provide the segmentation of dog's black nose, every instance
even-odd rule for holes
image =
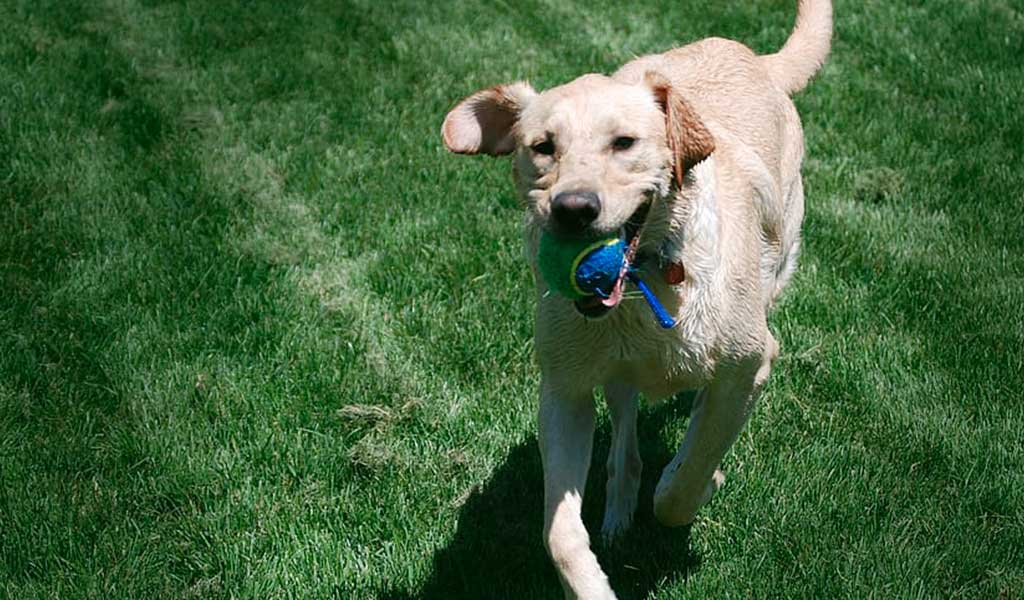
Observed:
[[[600,200],[596,193],[587,191],[569,191],[557,194],[552,201],[551,208],[552,217],[560,230],[565,233],[572,234],[579,234],[598,217],[601,207]]]

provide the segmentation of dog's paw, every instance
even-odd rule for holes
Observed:
[[[640,480],[638,475],[623,481],[609,481],[608,490],[601,533],[603,542],[608,545],[620,538],[631,526],[636,509]]]
[[[673,480],[674,470],[668,466],[655,491],[654,506],[655,517],[664,525],[671,527],[687,525],[693,522],[697,511],[711,500],[715,492],[723,486],[725,481],[725,474],[717,468],[694,503],[692,494],[673,492]]]
[[[635,498],[627,506],[606,507],[601,532],[602,542],[606,545],[611,545],[623,536],[631,526],[636,506]]]

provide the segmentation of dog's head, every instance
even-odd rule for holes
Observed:
[[[569,83],[538,94],[527,82],[501,85],[479,91],[461,101],[447,115],[442,128],[443,143],[453,152],[466,154],[515,155],[516,182],[534,221],[557,237],[598,238],[621,232],[628,239],[636,233],[651,198],[668,195],[674,181],[681,186],[684,172],[714,151],[713,138],[691,107],[663,76],[649,72],[638,83],[625,83],[602,75],[588,74]]]

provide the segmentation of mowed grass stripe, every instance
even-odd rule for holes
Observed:
[[[41,526],[23,537],[8,537],[17,549],[42,551],[44,560],[28,559],[25,569],[61,573],[68,579],[56,584],[81,591],[100,590],[123,578],[130,593],[146,593],[180,587],[183,577],[195,578],[211,566],[193,553],[205,551],[204,523],[175,516],[193,514],[217,485],[215,473],[204,470],[206,435],[193,439],[193,429],[177,420],[190,409],[192,387],[202,392],[202,380],[192,368],[176,378],[174,371],[190,354],[207,355],[210,347],[229,349],[237,340],[237,323],[249,323],[244,289],[253,284],[261,290],[260,269],[218,256],[217,243],[229,208],[217,213],[216,197],[181,194],[180,185],[201,180],[189,154],[166,146],[159,157],[143,156],[145,178],[132,176],[136,160],[126,160],[126,195],[134,202],[111,211],[136,218],[123,238],[98,251],[87,242],[72,247],[73,258],[58,275],[53,292],[30,300],[44,310],[80,315],[80,320],[55,322],[52,334],[37,320],[27,324],[32,338],[53,334],[53,363],[30,364],[15,372],[32,373],[80,355],[88,360],[83,374],[52,372],[46,377],[67,384],[74,403],[67,406],[40,406],[31,394],[27,404],[40,412],[25,419],[45,424],[50,413],[68,427],[86,431],[44,434],[39,451],[27,455],[43,459],[32,468],[53,467],[57,485],[71,487],[63,494],[74,514],[54,514],[52,530],[46,520],[26,522],[30,528]],[[144,100],[130,96],[136,89],[120,89],[128,105],[107,131],[126,155],[142,150],[134,144],[135,127],[165,127],[157,122],[163,115]],[[102,206],[110,194],[120,191],[105,179],[118,170],[101,165],[101,172],[71,175],[76,192],[70,201]],[[85,50],[81,59],[102,61],[106,70],[100,87],[123,85],[133,72],[105,46],[98,57]],[[108,104],[110,88],[92,96],[85,90],[70,90],[84,95],[86,114]],[[217,277],[220,265],[236,265],[248,281]],[[54,440],[85,441],[64,454],[48,452]],[[13,505],[7,515],[45,515],[49,512]],[[141,540],[130,534],[151,521],[150,533]],[[110,412],[97,414],[91,398],[104,400]],[[154,370],[154,381],[138,380],[139,368]],[[140,365],[124,355],[135,352],[147,358]],[[92,372],[105,374],[102,381],[90,385]],[[227,282],[227,302],[215,292]],[[92,153],[105,145],[97,141],[83,150]],[[61,473],[71,473],[80,479],[64,483]],[[192,216],[189,201],[204,203]],[[149,302],[155,305],[139,314],[132,311]],[[118,218],[111,213],[102,220],[118,225]],[[179,327],[193,319],[199,330]],[[73,227],[79,223],[71,217],[60,225]],[[66,336],[72,340],[71,349],[58,340]],[[194,301],[208,294],[211,304]],[[169,294],[168,302],[159,302],[159,294]],[[30,480],[30,488],[48,488]],[[131,194],[136,185],[146,194]],[[91,182],[97,189],[80,191]],[[148,346],[156,338],[163,347]],[[80,133],[72,128],[69,142]],[[46,558],[58,563],[47,567]],[[58,503],[49,510],[66,508]]]
[[[296,249],[292,239],[288,239],[283,242],[277,242],[275,245],[275,240],[267,240],[266,237],[280,236],[283,232],[277,231],[271,236],[263,236],[263,231],[258,231],[252,236],[241,235],[227,236],[230,244],[236,243],[230,239],[233,237],[238,237],[242,238],[238,245],[243,249],[249,249],[258,252],[262,252],[267,255],[257,257],[272,263],[288,262],[290,257],[281,258],[273,255],[276,247],[278,249],[283,248],[287,251],[295,252],[297,251],[301,252],[301,249]],[[197,389],[201,387],[205,388],[214,386],[212,382],[202,383],[208,379],[215,379],[218,375],[230,381],[235,378],[231,372],[219,374],[215,372],[211,375],[203,371],[200,371],[196,380]],[[255,181],[243,182],[243,186],[250,183],[249,191],[255,193],[258,197],[266,194],[267,186],[273,181],[265,180],[253,180]],[[428,379],[417,372],[401,372],[397,374],[409,385],[416,385]],[[257,216],[258,212],[252,211],[257,214],[250,215],[246,215],[247,219],[267,222],[266,227],[272,230],[281,230],[280,223],[275,223],[276,219],[266,217],[261,215]],[[234,166],[240,166],[244,174],[247,162],[260,162],[258,161],[249,161],[247,156],[240,156],[236,154],[230,158],[235,159]],[[362,389],[366,396],[375,400],[379,399],[380,394],[375,386],[369,389]],[[382,332],[376,327],[367,327],[371,334],[377,337],[385,337],[387,332]],[[264,203],[257,208],[262,209],[272,209],[272,206],[267,206],[280,198],[270,198],[269,201]],[[180,67],[176,65],[168,65],[164,64],[164,73],[173,70],[180,70]],[[175,85],[182,83],[181,81],[172,79],[168,83],[167,88],[170,92]],[[237,561],[232,562],[228,556],[226,566],[240,566]],[[197,582],[201,587],[208,586],[209,582],[206,580],[201,580]],[[218,186],[216,177],[208,178],[208,182]],[[370,365],[377,367],[370,372],[382,373],[382,371],[379,365]],[[269,444],[274,444],[283,445],[280,440],[272,440]],[[244,378],[252,374],[243,372],[237,376]],[[338,499],[338,506],[345,506],[344,499]],[[239,416],[241,415],[227,414],[223,417],[230,418]],[[339,265],[336,264],[332,266],[345,268],[349,265],[343,264]],[[358,292],[345,292],[354,296],[361,294]],[[374,532],[373,540],[379,537],[379,532]],[[158,373],[158,377],[166,377],[167,373]],[[394,454],[393,450],[389,449],[384,453],[389,454]],[[373,313],[374,309],[372,307],[365,313]],[[238,569],[227,569],[231,572],[238,572]],[[343,560],[340,566],[344,569],[345,563]],[[191,138],[190,143],[195,143],[197,140]],[[244,239],[248,237],[256,238],[255,241],[248,239]],[[379,363],[380,357],[372,359]],[[336,574],[335,578],[345,581]],[[210,272],[206,271],[206,276],[210,276]],[[157,86],[159,91],[164,86]],[[230,400],[224,403],[230,405]],[[385,380],[392,379],[385,376]],[[245,408],[240,411],[244,414]],[[259,171],[259,165],[255,170]],[[288,235],[287,230],[283,234]],[[262,249],[261,245],[267,247]],[[329,270],[332,265],[328,265]],[[364,293],[362,297],[367,297]],[[361,387],[365,388],[365,383]],[[245,394],[243,395],[250,395],[253,393]],[[338,441],[334,440],[335,444]],[[355,316],[354,314],[348,316]]]

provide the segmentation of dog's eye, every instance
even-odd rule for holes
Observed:
[[[617,151],[627,150],[633,146],[636,140],[634,138],[626,136],[621,136],[615,138],[612,143],[613,149]]]
[[[555,151],[555,147],[553,143],[549,140],[545,140],[545,141],[537,143],[531,146],[531,150],[535,153],[548,156],[553,155]]]

